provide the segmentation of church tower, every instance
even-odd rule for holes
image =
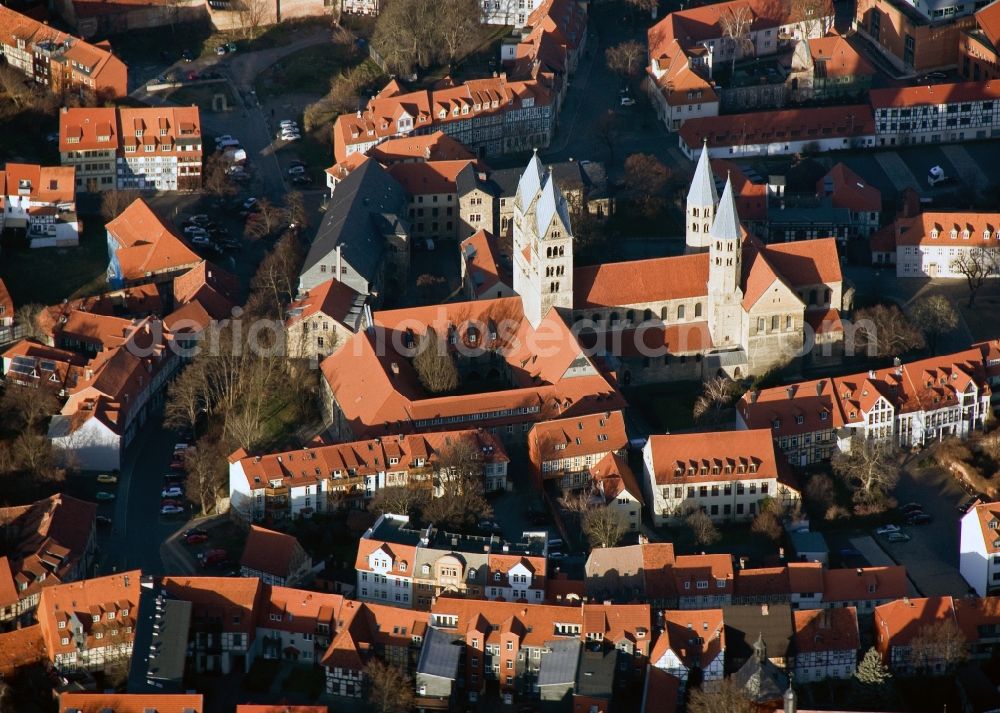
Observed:
[[[707,142],[704,142],[686,201],[686,253],[702,252],[709,248],[709,233],[719,200],[708,154]]]
[[[741,282],[742,278],[742,239],[743,233],[737,211],[731,180],[727,177],[725,188],[708,234],[709,247],[708,314],[710,331],[714,345],[719,348],[727,345],[738,346],[741,341],[743,315]]]
[[[564,196],[556,186],[551,173],[545,170],[536,154],[532,158],[519,181],[513,207],[513,259],[514,263],[513,288],[521,298],[525,316],[535,328],[552,307],[571,311],[573,304],[573,239],[568,207]]]

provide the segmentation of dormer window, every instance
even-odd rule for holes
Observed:
[[[498,582],[501,581],[501,573],[497,572],[494,575],[494,581]]]
[[[953,240],[957,239],[958,234],[958,230],[953,228],[950,232],[950,238]]]
[[[933,228],[930,232],[930,235],[931,239],[937,239],[939,236],[939,231],[937,228]]]
[[[987,242],[990,238],[990,234],[991,232],[988,228],[983,231],[983,240]]]

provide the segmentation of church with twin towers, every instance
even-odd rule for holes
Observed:
[[[521,297],[525,316],[534,327],[554,308],[570,324],[579,323],[581,343],[594,345],[613,365],[624,383],[710,378],[721,372],[735,378],[759,374],[786,363],[815,344],[832,344],[844,338],[839,313],[843,305],[843,282],[835,239],[829,238],[765,245],[741,226],[734,187],[725,172],[725,162],[714,162],[702,151],[686,198],[685,255],[582,266],[575,266],[573,228],[567,202],[536,153],[520,177],[513,205],[513,290]]]

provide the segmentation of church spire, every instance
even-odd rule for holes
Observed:
[[[734,240],[739,241],[742,235],[738,213],[736,206],[734,193],[730,177],[727,175],[727,181],[710,230],[711,239],[722,240]]]
[[[718,204],[718,196],[715,182],[710,163],[708,153],[707,140],[705,140],[687,196],[687,204],[691,206],[712,207]]]

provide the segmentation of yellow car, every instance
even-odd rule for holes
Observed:
[[[101,474],[97,476],[97,482],[101,483],[110,484],[117,484],[117,476],[109,474]]]

